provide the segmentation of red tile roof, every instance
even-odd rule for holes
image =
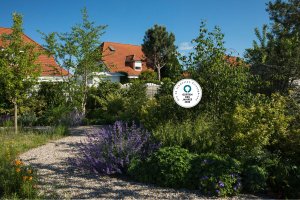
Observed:
[[[69,74],[68,72],[57,64],[53,56],[49,56],[43,54],[38,57],[36,62],[41,65],[42,71],[41,76],[65,76]],[[37,48],[38,48],[42,49],[43,47],[39,44],[27,36],[28,35],[23,34],[23,41],[37,46]],[[13,29],[0,27],[0,35],[5,34],[11,34],[12,32],[12,30]],[[0,47],[1,45],[1,39],[0,41]]]
[[[103,61],[106,66],[109,70],[111,72],[125,72],[130,76],[139,76],[142,71],[151,70],[153,69],[146,63],[146,58],[142,51],[142,47],[137,45],[125,44],[118,43],[112,42],[103,42],[102,46],[101,47],[103,57]],[[130,66],[130,61],[142,61],[142,69],[143,70],[139,71],[134,70],[132,66]]]

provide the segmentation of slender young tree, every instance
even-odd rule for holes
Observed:
[[[23,39],[23,30],[22,26],[23,22],[21,14],[13,13],[13,23],[12,30],[11,34],[5,34],[1,35],[1,39],[0,64],[0,77],[4,95],[13,103],[14,107],[14,119],[15,133],[19,132],[18,131],[18,112],[19,106],[26,97],[27,99],[30,94],[30,91],[35,84],[40,73],[40,66],[35,62],[42,49],[32,44],[26,43]]]
[[[144,37],[142,46],[142,50],[147,58],[147,62],[151,63],[158,73],[158,79],[160,82],[161,78],[161,69],[166,66],[170,61],[172,57],[176,54],[176,46],[174,45],[175,39],[175,35],[172,33],[168,33],[165,26],[153,25],[155,26],[147,30]]]
[[[45,48],[48,50],[49,54],[53,55],[58,63],[63,67],[74,73],[71,79],[66,80],[68,85],[69,85],[68,89],[70,89],[68,92],[71,97],[72,101],[77,101],[80,105],[80,109],[85,116],[85,110],[88,93],[88,81],[93,72],[98,72],[102,70],[103,66],[101,62],[102,56],[100,49],[99,49],[101,44],[100,39],[104,32],[106,25],[102,25],[98,26],[93,22],[89,21],[88,14],[85,7],[82,11],[82,18],[83,20],[81,24],[78,24],[72,27],[70,32],[64,33],[51,33],[47,35],[43,33],[46,43]]]

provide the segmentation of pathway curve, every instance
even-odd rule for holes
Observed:
[[[103,198],[108,199],[122,198],[127,199],[198,199],[204,199],[205,197],[201,196],[195,192],[184,190],[177,190],[152,186],[112,177],[104,176],[100,176],[93,174],[79,172],[68,163],[68,158],[74,157],[77,153],[75,148],[79,142],[85,139],[85,131],[91,131],[94,127],[88,126],[90,127],[79,127],[71,129],[71,134],[72,135],[31,150],[21,155],[20,157],[25,163],[30,164],[35,168],[38,169],[39,181],[38,187],[45,198],[76,199],[88,198],[99,199]],[[244,197],[240,196],[239,198],[252,198],[248,195]]]

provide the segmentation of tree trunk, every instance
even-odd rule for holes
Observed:
[[[15,99],[13,100],[14,108],[14,129],[16,135],[18,132],[18,109],[17,100]]]
[[[158,80],[161,81],[161,72],[160,74],[161,67],[157,67],[158,76]]]
[[[87,75],[86,74],[85,72],[84,77],[83,95],[82,102],[82,112],[85,117],[86,109],[87,93],[88,88],[87,86],[88,82],[87,78],[88,79]]]

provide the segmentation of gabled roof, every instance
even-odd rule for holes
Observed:
[[[70,73],[64,69],[57,64],[53,56],[50,56],[42,54],[37,59],[36,63],[40,64],[42,69],[41,76],[66,76]],[[28,35],[23,34],[22,39],[23,37],[24,42],[32,44],[37,46],[37,48],[43,49],[43,47],[39,44],[27,36]],[[5,34],[11,34],[12,32],[12,30],[13,29],[0,27],[0,35]],[[1,39],[0,41],[0,47],[2,44]]]
[[[128,44],[124,44],[112,42],[103,42],[102,46],[101,47],[103,57],[103,61],[106,66],[110,72],[125,72],[130,76],[136,76],[140,75],[141,72],[142,71],[151,70],[153,69],[147,64],[145,55],[143,54],[141,46]],[[137,71],[132,68],[129,63],[133,61],[142,61],[142,70],[140,71]]]

